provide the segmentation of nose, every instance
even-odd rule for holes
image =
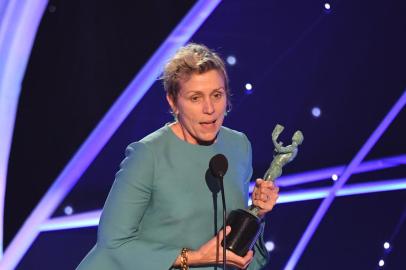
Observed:
[[[213,102],[210,98],[206,99],[205,99],[203,107],[203,113],[208,114],[213,114],[215,110]]]

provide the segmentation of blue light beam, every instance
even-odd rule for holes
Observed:
[[[301,256],[303,252],[318,226],[328,209],[333,201],[338,190],[344,185],[356,168],[365,157],[400,111],[402,110],[406,102],[406,91],[404,91],[402,95],[369,138],[352,160],[345,170],[341,177],[334,184],[327,197],[323,200],[316,213],[313,217],[310,223],[306,229],[294,251],[287,263],[284,269],[287,270],[293,270]]]
[[[4,254],[4,258],[0,263],[0,269],[5,270],[9,270],[14,269],[37,236],[39,232],[40,225],[52,214],[63,199],[78,181],[81,176],[121,124],[149,89],[159,75],[165,62],[175,53],[178,48],[186,43],[203,23],[222,0],[199,0],[192,8],[149,60],[117,100],[99,123],[95,129],[81,146],[31,213],[10,244]]]
[[[0,1],[0,139],[0,240],[0,258],[2,257],[3,248],[4,205],[8,163],[14,127],[17,108],[21,89],[21,85],[39,24],[48,1],[44,0],[34,0],[30,1],[18,0]]]
[[[43,223],[40,229],[43,232],[59,230],[81,228],[85,227],[98,226],[101,210],[97,210],[69,216],[56,217]],[[352,184],[344,187],[337,192],[336,196],[347,196],[391,191],[402,190],[406,190],[406,178],[401,178],[399,179],[395,179],[376,181],[365,183]],[[281,192],[278,199],[277,204],[291,203],[324,198],[329,194],[330,187],[325,187],[323,188],[314,188],[297,191]]]
[[[277,186],[282,187],[286,187],[309,183],[318,181],[323,180],[330,180],[333,174],[341,175],[345,169],[345,165],[339,165],[341,166],[336,166],[315,170],[282,176],[276,180]],[[372,160],[364,162],[354,169],[354,173],[363,173],[378,170],[386,169],[406,164],[406,155],[398,155],[400,156],[395,156]],[[249,192],[252,192],[255,185],[252,181],[249,188]]]

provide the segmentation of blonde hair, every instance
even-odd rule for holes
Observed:
[[[201,74],[211,70],[218,70],[223,77],[225,85],[225,89],[227,96],[228,105],[230,106],[230,93],[228,85],[228,78],[225,67],[224,61],[216,53],[205,46],[205,45],[193,43],[190,43],[185,46],[180,48],[175,54],[167,63],[164,68],[163,76],[162,76],[164,88],[166,92],[175,103],[180,90],[180,80],[188,80],[191,75],[196,74]]]

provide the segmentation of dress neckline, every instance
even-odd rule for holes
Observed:
[[[220,127],[220,128],[215,141],[210,145],[206,145],[194,144],[187,142],[178,137],[174,132],[170,126],[171,123],[166,123],[164,127],[165,131],[170,134],[170,137],[179,144],[185,146],[189,148],[201,149],[205,149],[209,150],[212,149],[219,144],[220,139],[221,140],[223,132],[222,131],[223,127]]]

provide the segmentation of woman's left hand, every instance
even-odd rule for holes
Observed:
[[[259,213],[262,218],[266,213],[267,213],[272,210],[279,196],[279,194],[278,196],[279,188],[275,185],[273,181],[266,181],[262,179],[257,179],[256,182],[254,189],[252,193],[252,199],[253,205],[257,206],[260,210]]]

